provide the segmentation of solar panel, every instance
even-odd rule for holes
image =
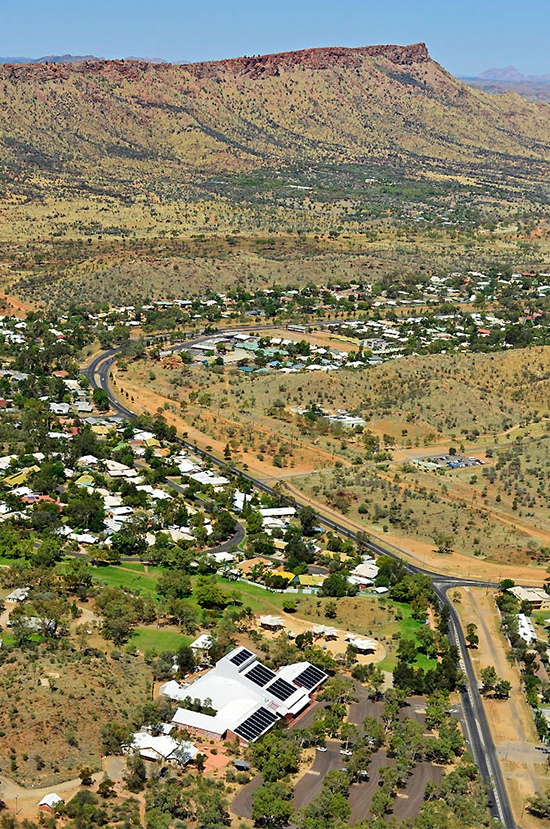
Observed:
[[[235,729],[235,733],[247,740],[252,741],[265,731],[277,720],[277,716],[263,707],[261,707]]]
[[[291,685],[286,681],[278,677],[266,690],[282,701],[284,701],[289,698],[292,694],[296,692],[296,687]]]
[[[327,678],[328,675],[314,666],[310,665],[293,681],[298,685],[300,685],[310,690],[317,685],[323,680]]]
[[[254,667],[247,672],[245,676],[257,685],[263,687],[275,677],[275,673],[270,670],[260,663],[257,663]]]
[[[254,654],[248,650],[243,648],[243,649],[239,651],[230,658],[230,661],[234,664],[238,666],[242,664]]]

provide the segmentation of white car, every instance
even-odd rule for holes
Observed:
[[[340,752],[341,755],[348,756],[352,756],[353,754],[353,752],[349,749],[341,749]]]
[[[327,750],[328,749],[324,746],[317,746],[316,750],[322,752],[326,752]]]

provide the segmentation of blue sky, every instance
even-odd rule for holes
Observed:
[[[0,55],[38,57],[49,54],[91,54],[111,58],[133,55],[197,61],[329,45],[359,46],[380,43],[410,43],[425,40],[433,57],[455,74],[475,74],[489,67],[513,64],[525,73],[540,74],[550,73],[547,37],[550,21],[550,5],[547,0],[462,0],[351,0],[168,0],[4,0],[0,0]]]

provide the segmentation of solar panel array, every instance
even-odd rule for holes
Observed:
[[[275,673],[260,663],[253,665],[255,666],[244,675],[257,685],[263,687],[275,677]]]
[[[243,648],[243,649],[235,654],[230,659],[231,662],[239,667],[242,664],[254,654],[248,650]]]
[[[282,701],[287,700],[297,689],[285,680],[278,677],[266,690]]]
[[[235,733],[247,740],[251,741],[255,739],[266,730],[277,720],[277,716],[265,708],[261,707],[235,729]]]
[[[314,666],[310,665],[299,675],[295,678],[294,682],[310,690],[328,676],[325,673]]]

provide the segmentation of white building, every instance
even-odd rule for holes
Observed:
[[[168,734],[164,734],[157,736],[153,736],[145,730],[134,733],[134,738],[129,750],[139,754],[144,759],[155,761],[168,762],[172,764],[185,765],[198,754],[198,749],[190,741],[177,740],[173,738]]]
[[[537,637],[531,620],[525,614],[518,614],[518,633],[521,638],[529,644],[537,639]]]
[[[245,744],[252,742],[265,733],[280,719],[292,720],[311,703],[313,693],[327,678],[327,674],[307,662],[285,666],[274,672],[258,661],[255,654],[243,647],[238,647],[218,661],[213,669],[190,685],[182,687],[174,680],[161,687],[161,693],[172,699],[182,701],[187,698],[197,700],[216,711],[213,715],[178,707],[172,722],[182,730],[216,739],[236,739]]]

